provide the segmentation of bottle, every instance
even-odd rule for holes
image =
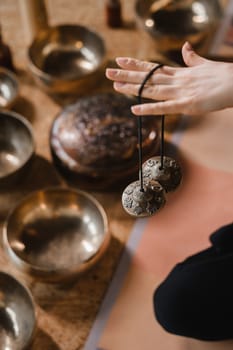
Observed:
[[[122,26],[122,16],[121,5],[120,0],[107,0],[106,3],[106,21],[108,26],[114,28],[118,28]]]
[[[3,40],[1,26],[0,27],[0,66],[4,67],[14,72],[15,72],[15,68],[13,62],[12,55],[11,51],[9,47]]]

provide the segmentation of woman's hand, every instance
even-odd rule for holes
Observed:
[[[193,50],[189,43],[186,42],[182,49],[182,53],[184,61],[187,67],[174,67],[164,66],[156,71],[146,84],[143,90],[142,97],[151,99],[157,101],[138,105],[132,106],[132,112],[136,115],[155,115],[181,113],[191,115],[195,115],[226,108],[233,107],[233,63],[220,62],[208,60],[196,54]],[[124,94],[138,95],[140,85],[147,74],[155,65],[154,63],[142,61],[133,58],[119,57],[115,59],[121,69],[106,69],[106,77],[114,81],[114,89]]]

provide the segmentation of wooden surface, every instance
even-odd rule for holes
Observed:
[[[109,249],[99,265],[71,285],[63,285],[57,286],[35,282],[26,281],[9,263],[7,258],[1,249],[0,258],[1,269],[11,273],[29,286],[34,297],[38,314],[38,328],[32,350],[76,350],[81,348],[85,341],[118,261],[125,242],[130,232],[134,221],[123,211],[120,199],[122,193],[112,193],[108,194],[94,193],[95,197],[103,204],[108,216],[112,238]],[[13,205],[31,191],[41,188],[61,183],[51,163],[49,147],[49,132],[53,119],[62,107],[36,86],[27,69],[27,46],[19,11],[19,3],[15,0],[0,1],[0,22],[2,26],[4,39],[12,49],[14,61],[18,70],[17,75],[20,81],[20,98],[13,109],[23,115],[32,123],[35,134],[37,157],[30,172],[19,186],[12,187],[10,191],[0,192],[0,216],[2,222]],[[92,30],[99,32],[105,40],[108,58],[112,59],[118,55],[124,55],[142,57],[155,57],[154,47],[145,33],[139,33],[134,27],[133,1],[126,1],[123,8],[125,28],[116,30],[106,28],[103,1],[95,0],[49,0],[47,4],[50,25],[65,23],[77,23],[90,26]],[[103,73],[103,85],[106,83]]]
[[[124,213],[120,202],[121,193],[94,193],[95,197],[102,203],[108,215],[112,237],[110,247],[101,262],[92,270],[78,279],[73,284],[57,286],[43,283],[26,281],[10,264],[2,249],[0,251],[0,262],[2,270],[10,272],[29,285],[35,300],[38,317],[38,328],[32,350],[77,350],[82,348],[110,281],[120,256],[123,247],[132,227],[134,220]],[[12,187],[10,191],[0,192],[0,218],[2,223],[12,206],[28,193],[36,189],[58,184],[64,184],[55,171],[52,165],[49,149],[49,132],[53,119],[60,110],[62,106],[52,99],[36,86],[27,69],[27,48],[20,16],[18,0],[0,0],[0,22],[2,26],[4,39],[11,46],[20,84],[20,98],[13,109],[26,117],[32,124],[35,133],[37,157],[30,172],[23,180],[20,186]],[[77,23],[88,26],[101,34],[105,41],[107,49],[107,55],[110,60],[117,56],[131,56],[145,59],[158,57],[153,41],[147,34],[136,28],[135,23],[133,0],[122,1],[123,5],[123,11],[124,27],[120,29],[110,29],[105,25],[104,0],[47,0],[47,6],[50,25],[65,23]],[[103,84],[107,83],[103,74]]]

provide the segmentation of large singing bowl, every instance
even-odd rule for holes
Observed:
[[[107,217],[104,210],[97,200],[87,193],[82,191],[66,188],[55,187],[42,190],[32,193],[26,197],[12,209],[5,222],[3,230],[3,241],[4,247],[11,261],[22,273],[38,279],[54,282],[62,281],[72,279],[77,276],[86,271],[95,264],[102,256],[108,246],[110,239],[110,234],[108,228]]]
[[[167,53],[177,50],[179,51],[185,41],[189,41],[193,46],[201,51],[205,50],[214,34],[222,14],[222,10],[218,0],[146,0],[137,0],[135,4],[135,11],[138,24],[154,38],[160,52]]]

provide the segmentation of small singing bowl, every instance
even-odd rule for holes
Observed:
[[[20,271],[32,277],[47,281],[56,282],[68,280],[73,278],[86,271],[96,263],[101,258],[109,244],[110,238],[108,227],[107,217],[104,210],[97,200],[85,192],[68,188],[55,187],[35,192],[26,197],[12,210],[4,224],[3,233],[3,241],[5,249],[10,259]]]
[[[28,51],[29,63],[29,68],[36,80],[48,93],[55,94],[65,94],[74,93],[78,94],[82,93],[91,87],[96,85],[98,81],[98,77],[102,74],[101,69],[105,66],[106,56],[106,51],[103,39],[95,32],[90,30],[86,27],[78,25],[61,25],[52,27],[38,33],[30,46]]]
[[[30,291],[16,279],[7,273],[0,272],[0,345],[0,349],[11,350],[20,350],[28,348],[32,341],[35,333],[36,325],[36,317],[35,306]]]
[[[35,152],[35,144],[33,132],[32,128],[30,124],[25,118],[15,112],[3,110],[0,113],[0,184],[0,189],[6,186],[14,184],[19,181],[26,172],[27,171],[32,159]]]
[[[0,108],[4,108],[7,109],[12,107],[18,97],[19,93],[19,84],[17,78],[14,73],[10,72],[7,68],[0,67]]]

